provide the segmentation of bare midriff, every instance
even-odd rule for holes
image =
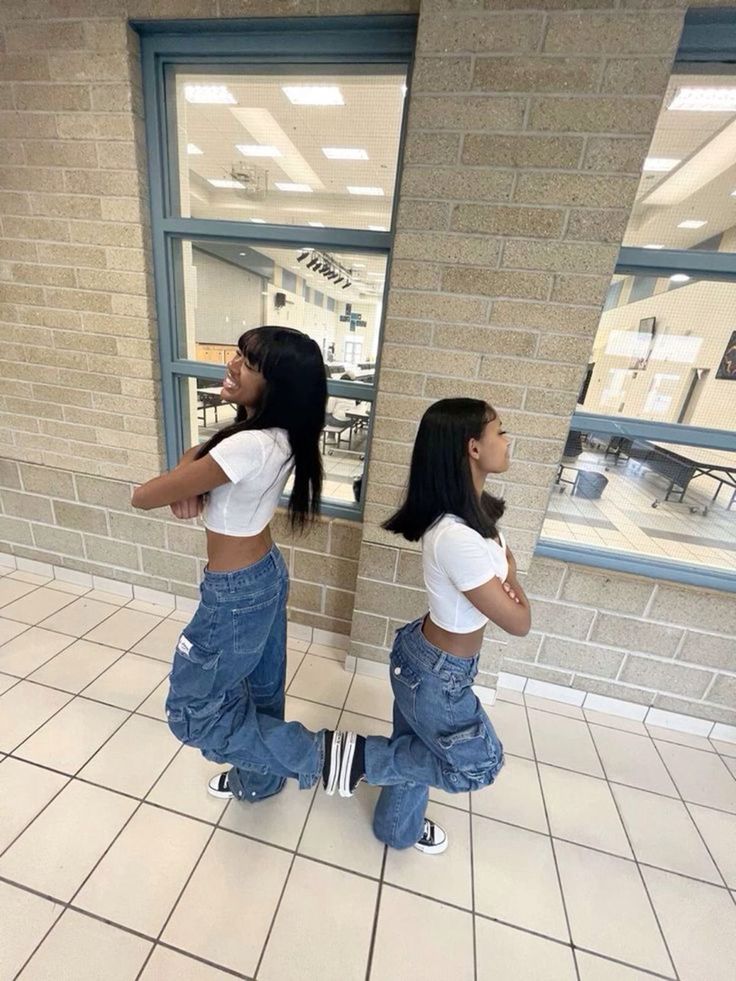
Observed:
[[[253,564],[265,556],[273,545],[269,525],[258,534],[244,537],[228,535],[206,529],[207,541],[208,570],[212,572],[229,572],[244,568]]]
[[[422,626],[422,633],[429,643],[454,656],[469,658],[474,656],[480,649],[484,634],[485,626],[470,633],[455,633],[440,627],[432,621],[431,616],[427,613]]]

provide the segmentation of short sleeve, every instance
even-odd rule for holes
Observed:
[[[474,530],[464,525],[454,524],[445,529],[439,536],[435,544],[435,560],[453,584],[459,591],[464,592],[482,585],[498,574],[485,540]]]
[[[257,430],[239,432],[227,437],[210,450],[209,454],[220,467],[232,483],[236,483],[248,478],[256,477],[263,469],[265,462],[265,452],[263,434]]]

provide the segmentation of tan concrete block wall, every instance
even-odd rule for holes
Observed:
[[[132,512],[130,505],[132,485],[113,479],[88,476],[41,465],[0,458],[0,550],[17,556],[123,582],[195,598],[206,559],[204,530],[197,523],[174,520],[168,509],[148,513]],[[361,531],[359,524],[336,519],[320,521],[305,535],[293,535],[284,512],[278,512],[271,529],[289,567],[291,582],[289,614],[291,621],[346,635],[350,631]]]

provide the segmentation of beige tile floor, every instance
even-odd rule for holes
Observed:
[[[696,981],[732,981],[736,975],[736,747],[549,702],[508,693],[489,711],[507,748],[507,766],[494,787],[471,797],[433,793],[429,812],[449,830],[451,847],[440,857],[386,851],[371,835],[370,818],[377,791],[364,785],[350,802],[289,786],[277,798],[254,807],[207,797],[205,781],[217,768],[172,738],[162,718],[169,658],[182,617],[148,604],[20,573],[0,576],[0,981],[175,981],[214,981],[235,977],[274,981],[633,981],[655,977]],[[345,672],[336,649],[295,640],[289,652],[288,715],[314,728],[341,724],[370,733],[387,733],[391,699],[386,682]]]

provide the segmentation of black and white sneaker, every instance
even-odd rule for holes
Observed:
[[[323,785],[327,795],[334,796],[336,789],[341,797],[351,797],[360,781],[365,778],[365,737],[351,731],[325,730],[325,748],[323,770]]]
[[[208,782],[207,789],[209,794],[215,798],[224,799],[230,799],[234,798],[234,793],[230,790],[228,780],[228,770],[215,775]]]
[[[424,824],[424,829],[422,835],[415,844],[415,848],[424,853],[434,855],[441,854],[447,849],[448,843],[447,833],[437,824],[429,819],[425,819]]]

